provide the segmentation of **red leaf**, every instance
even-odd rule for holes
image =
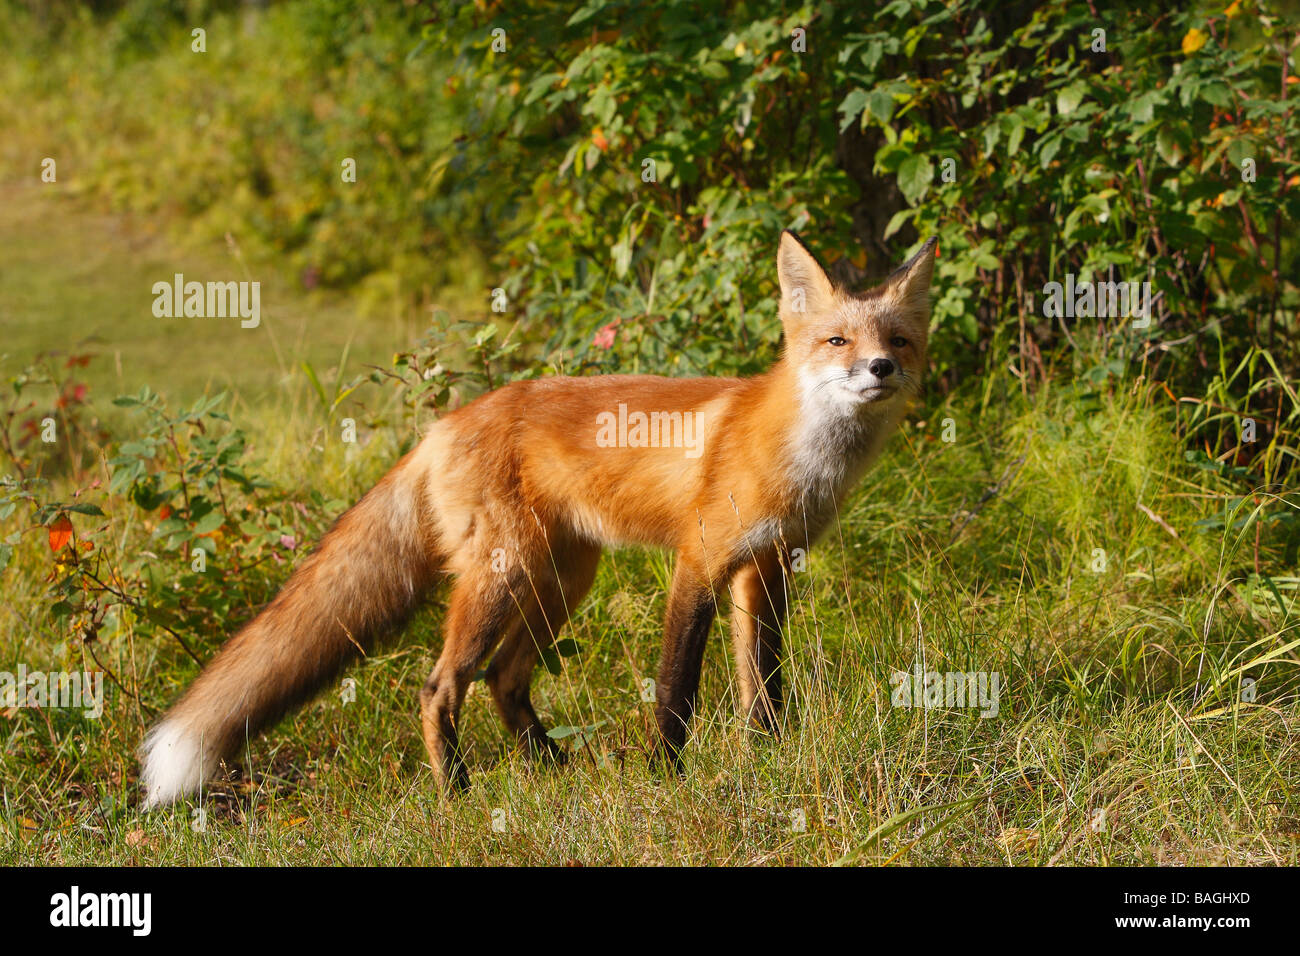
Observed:
[[[67,514],[60,514],[49,527],[49,545],[52,551],[57,552],[67,545],[72,536],[72,523]]]

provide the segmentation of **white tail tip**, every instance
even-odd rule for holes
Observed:
[[[149,809],[167,805],[198,789],[207,778],[211,769],[201,741],[174,720],[165,720],[149,733],[141,747],[142,771],[140,780],[147,794],[141,809]]]

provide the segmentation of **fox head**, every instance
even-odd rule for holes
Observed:
[[[849,415],[869,409],[894,410],[919,392],[925,366],[930,313],[929,290],[937,239],[930,238],[914,256],[879,285],[858,295],[836,287],[816,259],[791,231],[783,232],[778,255],[778,275],[781,292],[780,315],[785,334],[785,359],[796,371],[803,396],[825,409]]]

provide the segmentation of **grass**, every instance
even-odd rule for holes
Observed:
[[[1296,864],[1299,833],[1294,585],[1300,576],[1268,534],[1257,544],[1254,525],[1199,531],[1196,523],[1221,512],[1229,491],[1216,476],[1184,464],[1161,391],[1140,379],[1046,389],[1029,398],[1000,373],[911,418],[800,574],[786,648],[790,700],[779,739],[754,738],[739,727],[721,623],[708,650],[699,713],[682,780],[663,780],[645,766],[651,714],[639,691],[656,666],[669,558],[632,549],[607,555],[594,588],[570,624],[580,652],[535,680],[534,700],[547,725],[581,729],[565,741],[574,757],[563,769],[534,768],[510,750],[481,682],[473,687],[462,718],[474,788],[458,801],[437,797],[419,736],[416,694],[438,653],[441,603],[437,595],[402,637],[353,669],[355,703],[334,688],[246,748],[227,781],[214,782],[201,803],[140,815],[133,753],[148,723],[198,671],[177,642],[124,621],[94,652],[119,679],[98,722],[61,710],[0,711],[0,862],[122,864],[947,864]],[[382,430],[351,455],[318,437],[328,421],[299,375],[280,395],[234,403],[262,474],[291,499],[312,491],[354,500],[396,457],[397,436]],[[86,653],[45,610],[50,555],[40,534],[25,533],[4,576],[8,599],[0,610],[0,668],[75,668]],[[891,677],[921,661],[924,671],[998,672],[1004,684],[996,717],[966,709],[893,707]],[[147,350],[136,361],[125,353],[116,386],[188,393],[196,387],[184,364],[159,365]],[[108,536],[130,549],[149,545],[139,517],[123,499],[109,500]],[[75,295],[45,307],[47,346],[80,326]],[[252,609],[235,607],[226,627],[185,635],[206,658]],[[105,263],[101,299],[125,298],[136,280]],[[250,572],[271,591],[289,564]],[[242,378],[257,393],[268,362]],[[6,523],[6,532],[28,526],[21,510]],[[944,419],[952,419],[956,441],[942,441]]]
[[[0,604],[0,671],[106,668],[115,676],[101,720],[63,709],[0,708],[0,864],[949,864],[1297,864],[1300,837],[1296,538],[1258,517],[1263,498],[1185,460],[1172,396],[1140,369],[1089,379],[1096,356],[1070,355],[1074,368],[1029,395],[1000,368],[915,412],[799,575],[786,645],[789,700],[778,739],[744,733],[736,717],[724,615],[708,648],[699,710],[682,780],[660,778],[645,766],[652,717],[641,686],[655,671],[670,558],[636,549],[609,554],[568,631],[580,651],[534,681],[534,703],[548,725],[570,729],[568,766],[536,769],[510,749],[481,682],[470,691],[461,727],[474,789],[454,802],[437,797],[419,734],[416,695],[440,650],[441,595],[392,643],[350,670],[357,698],[347,704],[338,685],[249,745],[199,802],[140,815],[134,753],[147,727],[199,670],[178,641],[131,612],[116,615],[90,646],[50,611],[60,569],[25,505],[0,522],[0,540],[14,543]],[[198,603],[182,557],[155,535],[160,517],[106,491],[121,443],[138,438],[141,420],[109,402],[149,384],[175,407],[227,390],[228,429],[247,436],[247,461],[270,488],[236,502],[257,526],[292,518],[303,545],[393,464],[405,437],[390,399],[368,391],[359,445],[343,448],[302,367],[306,362],[329,387],[413,344],[428,314],[410,305],[427,223],[388,212],[437,183],[404,180],[454,137],[386,151],[366,124],[426,113],[441,123],[444,78],[392,59],[393,35],[347,50],[346,69],[323,72],[311,57],[332,28],[280,47],[313,21],[313,3],[275,5],[268,28],[250,36],[214,26],[210,57],[195,60],[184,43],[123,67],[120,36],[80,30],[44,71],[18,59],[1,64],[0,221],[0,377],[8,381],[42,351],[95,353],[80,379],[106,436],[89,440],[82,477],[60,459],[43,459],[49,499],[99,501],[108,517],[77,521],[102,553],[142,564],[143,600],[181,609],[182,637],[205,660],[288,576],[292,555],[236,572],[218,549]],[[173,275],[262,281],[263,328],[251,335],[219,320],[154,320],[151,286]],[[963,707],[894,707],[896,673],[922,671],[997,672],[1002,682],[996,717]],[[467,252],[427,266],[453,314],[480,313],[488,278]],[[304,289],[306,269],[368,270],[375,229],[406,256],[349,293]],[[326,191],[320,170],[361,143],[362,190]],[[59,185],[35,183],[40,157],[58,154]],[[241,186],[261,175],[275,179],[266,197]],[[106,192],[116,213],[82,204]],[[127,161],[114,150],[156,157],[156,164]],[[241,249],[240,222],[261,223]]]
[[[326,291],[309,292],[278,263],[267,269],[265,260],[246,263],[236,244],[196,243],[179,248],[165,236],[149,232],[148,221],[97,212],[53,189],[36,184],[11,184],[0,189],[0,318],[6,333],[0,349],[0,374],[14,375],[43,350],[100,355],[82,378],[96,394],[137,391],[141,383],[167,383],[168,396],[180,404],[223,390],[233,391],[246,406],[262,406],[276,401],[301,378],[303,361],[324,373],[349,355],[351,375],[367,364],[387,365],[394,352],[408,347],[424,324],[407,310]],[[198,281],[260,281],[264,331],[239,329],[239,319],[180,320],[154,317],[152,286],[178,272]]]

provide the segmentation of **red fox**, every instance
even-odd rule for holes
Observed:
[[[784,354],[768,372],[753,377],[680,379],[643,375],[538,378],[506,385],[441,418],[378,484],[340,518],[265,609],[231,638],[144,741],[141,750],[145,807],[167,804],[198,788],[244,740],[314,694],[357,654],[400,626],[437,581],[452,574],[443,651],[419,695],[423,735],[432,769],[443,792],[464,789],[470,779],[458,745],[458,715],[470,682],[495,648],[485,679],[501,719],[520,745],[542,756],[562,757],[530,703],[534,667],[593,583],[602,547],[635,542],[676,551],[656,687],[657,761],[678,769],[696,701],[704,648],[720,599],[730,596],[739,706],[748,723],[770,730],[782,701],[781,644],[792,549],[806,549],[834,519],[841,501],[872,461],[920,388],[926,357],[935,238],[879,286],[859,295],[838,288],[793,232],[784,232],[777,253]]]

